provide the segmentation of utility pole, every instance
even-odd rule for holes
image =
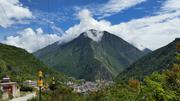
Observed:
[[[42,76],[43,76],[42,71],[39,71],[38,74],[39,78],[38,82],[39,92],[39,101],[43,101],[41,99],[42,93],[41,89],[42,90],[43,83]]]
[[[52,86],[53,84],[53,90],[52,88],[53,92],[53,101],[54,101],[55,95],[55,87],[56,89],[55,84],[55,78],[53,76]]]

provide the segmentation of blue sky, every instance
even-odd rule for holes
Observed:
[[[53,0],[53,3],[52,0],[20,0],[20,1],[24,6],[29,8],[32,12],[37,13],[39,12],[44,13],[54,13],[54,15],[59,14],[59,19],[53,19],[53,23],[54,21],[56,25],[64,30],[68,30],[67,29],[75,24],[79,23],[78,19],[75,18],[75,13],[77,12],[75,9],[75,7],[83,7],[87,5],[97,5],[102,4],[108,2],[108,0]],[[148,0],[148,1],[123,11],[104,18],[105,19],[109,20],[112,24],[118,24],[118,23],[130,21],[130,20],[144,17],[145,16],[155,15],[156,11],[160,9],[160,5],[166,0]],[[4,28],[0,27],[1,39],[5,36],[12,35],[12,32],[15,30],[20,30],[26,27],[30,27],[35,28],[41,27],[46,31],[51,31],[51,29],[48,24],[39,24],[38,22],[33,22],[30,24],[25,24],[21,25],[17,24],[7,29],[8,28]],[[46,18],[46,19],[51,20],[51,15],[47,15]],[[38,20],[36,19],[34,19],[34,21]],[[94,17],[97,18],[97,16]],[[41,19],[37,19],[39,20],[41,20]]]
[[[176,32],[180,31],[171,27],[171,29],[167,28],[164,29],[163,25],[159,23],[162,19],[163,22],[166,19],[172,19],[162,23],[166,25],[171,21],[173,21],[176,19],[179,21],[179,6],[175,5],[175,8],[170,6],[174,3],[179,4],[179,0],[127,0],[127,2],[123,2],[123,0],[52,0],[13,0],[18,1],[18,5],[23,9],[28,9],[32,15],[24,18],[20,18],[20,22],[15,22],[16,20],[11,24],[7,26],[8,25],[0,25],[0,41],[7,43],[5,38],[12,36],[17,39],[16,35],[17,36],[22,37],[22,35],[19,36],[19,33],[22,33],[24,29],[30,28],[34,31],[39,28],[44,31],[41,33],[48,34],[48,33],[59,36],[63,36],[64,32],[75,33],[81,32],[78,28],[78,32],[71,32],[70,28],[77,30],[75,26],[79,27],[82,20],[80,16],[89,15],[85,13],[90,12],[89,16],[93,18],[89,20],[95,19],[94,23],[98,24],[104,21],[111,24],[104,24],[108,26],[101,29],[103,30],[107,30],[113,33],[117,33],[115,35],[119,36],[131,43],[139,48],[146,47],[150,48],[154,50],[166,44],[172,40],[172,38],[180,36],[177,32],[176,35],[172,35],[170,40],[169,38],[167,42],[163,41],[158,45],[160,46],[155,46],[153,42],[145,42],[144,38],[151,37],[156,41],[155,35],[151,35],[147,36],[141,34],[145,29],[145,27],[150,27],[147,29],[147,33],[155,34],[162,31],[157,30],[150,32],[149,30],[155,26],[161,26],[163,30],[171,30],[172,32]],[[118,33],[126,33],[130,29],[117,31],[116,26],[121,26],[118,28],[127,28],[132,27],[133,24],[138,22],[142,26],[136,26],[138,30],[134,30],[136,28],[129,28],[133,29],[132,33],[138,34],[135,37],[133,34],[133,38],[137,38],[137,40],[132,40],[132,35],[126,36],[128,35],[119,35]],[[4,8],[5,12],[3,16],[3,12],[0,16],[9,17],[5,14],[9,11],[2,2],[0,10]],[[172,11],[166,9],[171,9],[177,11],[178,13],[172,13],[175,15],[170,16]],[[88,10],[78,15],[83,9]],[[163,15],[170,15],[163,19]],[[142,25],[143,20],[145,20],[146,24]],[[163,35],[163,38],[167,38],[167,36]],[[9,12],[14,14],[15,17],[16,13]],[[153,19],[157,18],[157,22]],[[19,46],[23,48],[23,46]],[[14,5],[16,4],[11,4]],[[90,28],[92,27],[87,27]],[[157,24],[158,21],[158,25]]]
[[[52,13],[60,13],[62,17],[66,17],[61,19],[65,21],[58,21],[56,22],[60,22],[56,24],[58,25],[65,30],[77,23],[78,23],[78,20],[76,19],[74,14],[76,13],[75,7],[82,7],[88,5],[97,5],[102,4],[108,2],[108,0],[53,0],[53,2],[49,0],[43,0],[43,3],[42,0],[31,0],[34,2],[31,2],[31,3],[26,0],[21,0],[24,5],[30,7],[30,8],[32,11],[39,10],[43,12]],[[112,22],[112,24],[116,24],[122,22],[126,22],[132,19],[141,18],[145,16],[149,16],[154,14],[159,10],[161,6],[160,5],[166,0],[149,0],[143,3],[126,10],[125,10],[122,12],[117,13],[111,16],[104,18]],[[95,17],[96,19],[96,16]]]
[[[24,6],[29,8],[33,13],[39,12],[44,13],[54,13],[55,17],[57,13],[60,14],[59,18],[64,17],[61,19],[57,19],[59,20],[53,19],[54,22],[58,22],[55,24],[60,27],[64,30],[66,30],[71,26],[77,23],[78,23],[77,19],[74,19],[75,15],[74,17],[75,10],[74,7],[77,6],[82,6],[90,4],[97,4],[106,2],[108,0],[53,0],[53,2],[50,0],[20,0],[20,1]],[[24,25],[18,24],[11,26],[13,27],[6,28],[0,27],[0,37],[1,39],[9,35],[13,35],[12,32],[20,30],[26,27],[30,27],[35,28],[41,27],[45,30],[48,31],[51,29],[48,26],[48,25],[39,24],[37,21],[37,23],[31,22],[31,24],[22,24]],[[48,15],[49,16],[45,18],[47,19],[51,19],[51,15]],[[32,19],[35,21],[38,19]]]

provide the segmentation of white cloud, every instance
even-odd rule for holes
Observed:
[[[100,42],[104,34],[102,31],[99,31],[91,29],[91,30],[86,31],[84,34],[84,36],[91,38],[93,41]]]
[[[76,7],[74,8],[78,11],[82,10],[82,8],[87,9],[88,9],[93,13],[91,14],[96,15],[100,17],[98,18],[103,18],[109,16],[110,16],[117,13],[122,12],[122,11],[130,8],[146,1],[148,0],[109,0],[109,1],[103,4],[93,5],[95,4],[91,5],[87,5],[83,7]]]
[[[13,45],[18,47],[23,48],[30,52],[32,52],[37,51],[37,50],[42,48],[55,42],[59,40],[61,38],[58,35],[54,34],[44,34],[43,30],[40,28],[39,28],[34,31],[33,29],[29,28],[26,29],[20,32],[19,33],[17,36],[10,36],[6,38],[7,39],[3,41],[4,44]]]
[[[0,26],[5,28],[11,26],[12,24],[19,23],[23,23],[23,19],[30,18],[32,18],[32,14],[30,10],[28,8],[24,7],[23,6],[19,1],[20,0],[0,0],[0,13],[1,11],[0,16]]]
[[[59,35],[61,35],[65,33],[63,29],[59,27],[57,27],[57,26],[53,24],[50,26],[53,31],[53,33],[55,33]]]
[[[66,42],[71,40],[77,37],[81,33],[90,29],[94,29],[102,31],[105,30],[110,32],[120,37],[133,44],[140,49],[142,49],[145,47],[149,48],[153,50],[154,50],[167,44],[175,39],[175,38],[180,37],[180,31],[179,27],[180,21],[180,13],[179,6],[177,7],[173,7],[172,4],[180,3],[178,2],[180,1],[173,0],[169,0],[164,3],[162,9],[158,15],[143,18],[137,19],[135,19],[125,23],[121,23],[116,25],[112,25],[110,21],[104,20],[99,20],[99,21],[93,18],[92,15],[89,10],[85,9],[81,11],[78,15],[80,22],[79,24],[75,25],[67,30],[65,35],[61,38],[60,42]],[[173,11],[173,12],[170,11],[174,10]]]
[[[169,11],[167,12],[172,11],[176,11],[180,10],[180,0],[167,0],[169,1],[165,2],[162,8],[163,11]]]
[[[79,36],[81,33],[86,31],[90,29],[95,29],[101,31],[105,30],[103,29],[108,29],[111,25],[111,23],[107,21],[104,20],[98,21],[93,18],[92,17],[92,16],[89,10],[85,9],[83,10],[80,12],[79,11],[78,17],[80,20],[80,24],[75,25],[67,30],[63,36],[61,38],[59,42],[62,43],[70,41]]]
[[[93,14],[87,9],[81,10],[78,14],[78,18],[80,19],[80,23],[75,25],[71,27],[67,30],[65,32],[61,37],[55,34],[42,34],[44,33],[41,28],[34,31],[30,28],[25,29],[24,31],[20,32],[18,36],[9,36],[4,42],[4,43],[17,46],[25,49],[31,52],[35,51],[48,45],[60,39],[59,43],[68,42],[79,36],[81,33],[86,31],[90,29],[94,29],[96,30],[103,31],[105,30],[110,32],[122,38],[130,43],[131,43],[140,49],[142,49],[145,47],[149,48],[153,50],[165,45],[172,41],[177,37],[180,37],[180,31],[179,27],[180,21],[180,10],[178,5],[174,6],[173,5],[173,4],[177,4],[180,2],[176,0],[167,0],[163,5],[161,10],[159,11],[158,11],[157,15],[143,18],[137,19],[132,20],[125,23],[121,23],[114,25],[112,25],[110,21],[104,20],[97,20],[93,18]],[[55,30],[61,32],[61,29],[58,29],[55,27],[51,29],[57,29]],[[88,36],[93,39],[95,38],[90,35]],[[98,40],[100,39],[96,39],[94,40]]]
[[[147,1],[145,0],[110,0],[100,8],[99,7],[99,11],[98,11],[103,17],[111,15],[115,13],[117,13],[129,8],[141,3]]]

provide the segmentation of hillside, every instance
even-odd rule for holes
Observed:
[[[143,81],[135,80],[132,79],[127,82],[120,82],[114,83],[114,84],[104,88],[102,88],[96,92],[90,92],[85,94],[83,93],[76,93],[71,90],[71,89],[60,86],[55,91],[51,91],[43,95],[43,101],[49,101],[52,99],[67,101],[71,100],[84,101],[110,101],[108,100],[115,101],[180,101],[180,86],[179,88],[180,82],[179,84],[180,78],[180,41],[176,47],[176,54],[174,55],[175,61],[174,61],[172,66],[168,70],[161,72],[155,71],[151,74],[143,78]],[[37,97],[29,101],[37,101],[35,100],[39,98]],[[49,95],[51,96],[47,96],[47,94]],[[54,92],[56,93],[51,93]],[[55,94],[54,96],[52,95]]]
[[[110,33],[105,31],[101,32],[94,30],[90,30],[87,32],[85,32],[75,39],[67,43],[61,44],[57,42],[38,51],[34,53],[36,56],[46,64],[51,67],[68,75],[71,76],[75,77],[79,79],[93,80],[102,79],[111,80],[132,63],[144,55],[144,53],[133,46],[122,39]],[[97,41],[97,38],[100,32],[103,35],[100,40]],[[95,37],[96,40],[94,40],[90,37]],[[89,36],[86,34],[90,34]]]
[[[166,70],[170,68],[171,68],[172,65],[175,60],[176,46],[176,44],[180,42],[180,39],[178,38],[176,39],[172,42],[166,46],[165,46],[150,53],[144,57],[140,59],[134,63],[124,71],[118,75],[117,80],[121,80],[136,79],[141,79],[141,80],[146,76],[154,72],[155,71],[161,71]]]
[[[146,54],[147,54],[153,51],[147,48],[146,48],[142,51]]]
[[[34,56],[23,49],[22,49],[12,46],[1,44],[0,45],[0,78],[1,78],[6,75],[10,76],[13,81],[21,82],[25,80],[30,79],[34,80],[37,79],[37,72],[40,70],[42,70],[45,75],[45,78],[43,78],[47,80],[49,79],[48,77],[54,76],[60,80],[66,80],[67,78],[63,75],[57,72],[56,72],[50,68],[49,68],[36,58]]]

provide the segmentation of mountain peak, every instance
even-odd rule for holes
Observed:
[[[88,29],[90,30],[86,30],[92,32],[93,33],[100,32],[98,30],[92,29]]]
[[[153,51],[147,48],[145,48],[144,50],[143,48],[143,52],[146,54],[147,54]]]
[[[103,31],[93,30],[95,29],[92,29],[88,30],[82,34],[86,37],[88,37],[94,41],[98,42],[101,41],[102,37],[103,37],[104,33]]]
[[[144,55],[142,51],[139,50],[135,47],[124,40],[108,32],[104,31],[99,31],[91,29],[85,32],[81,33],[78,37],[71,41],[71,42],[60,45],[53,44],[35,53],[36,56],[49,66],[55,68],[55,69],[63,72],[67,75],[80,79],[91,80],[97,80],[101,79],[106,80],[111,80],[132,63]]]
[[[175,41],[176,42],[180,42],[180,38],[176,38]]]

